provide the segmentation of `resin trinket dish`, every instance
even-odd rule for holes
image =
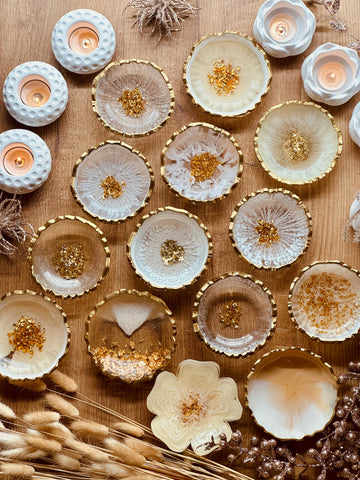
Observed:
[[[105,375],[130,383],[152,379],[158,371],[164,369],[170,360],[175,348],[176,325],[171,312],[163,301],[147,292],[141,292],[123,289],[112,293],[94,307],[87,319],[85,337],[88,352],[92,357],[96,364]]]
[[[256,154],[262,166],[271,177],[283,183],[297,185],[312,183],[322,178],[332,170],[342,151],[342,135],[329,112],[318,105],[311,102],[290,101],[271,108],[259,122],[254,141]]]
[[[175,133],[166,144],[162,152],[162,159],[161,174],[168,186],[176,193],[193,202],[205,202],[223,198],[230,193],[240,180],[243,168],[243,157],[240,147],[230,133],[212,125],[204,123],[191,123]]]
[[[352,139],[359,147],[360,145],[360,101],[355,107],[353,111],[349,125],[349,132]]]
[[[226,31],[226,32],[208,35],[200,39],[194,46],[184,65],[184,80],[187,92],[192,98],[193,102],[198,105],[206,112],[223,117],[240,117],[252,111],[268,91],[270,86],[271,76],[270,65],[265,53],[251,38],[237,32]]]
[[[313,339],[330,342],[340,342],[353,336],[360,330],[360,272],[339,261],[327,261],[325,262],[315,262],[301,271],[299,276],[293,280],[290,289],[288,306],[291,319],[299,329],[307,334]]]
[[[158,209],[143,217],[130,237],[127,246],[127,256],[137,275],[154,288],[165,289],[180,289],[195,282],[208,265],[212,252],[212,246],[210,234],[205,226],[198,217],[185,210],[168,207]]]
[[[122,135],[132,137],[142,136],[150,134],[161,128],[172,114],[175,102],[173,89],[167,77],[160,67],[153,63],[143,60],[129,59],[111,63],[94,78],[92,89],[92,103],[93,109],[104,126],[113,132]]]
[[[272,294],[262,282],[250,275],[238,272],[221,275],[207,282],[196,295],[192,318],[194,323],[193,327],[195,332],[199,334],[200,338],[214,351],[235,357],[244,357],[264,346],[275,330],[277,309]]]
[[[96,225],[80,217],[65,215],[48,221],[44,226],[40,227],[32,239],[28,253],[28,258],[31,265],[31,273],[44,290],[49,291],[62,298],[80,296],[96,288],[108,272],[110,264],[110,253],[107,245],[107,241],[102,232]]]
[[[51,40],[53,52],[58,62],[66,69],[72,72],[82,74],[88,74],[96,72],[105,67],[110,61],[114,53],[116,41],[114,29],[108,19],[101,14],[93,10],[85,9],[78,9],[69,12],[59,19],[53,30]]]
[[[232,244],[244,260],[258,268],[275,270],[290,265],[303,255],[309,247],[312,231],[312,220],[308,210],[298,196],[286,190],[280,189],[263,189],[250,194],[241,201],[232,213],[229,231]]]
[[[121,222],[136,215],[147,205],[154,186],[154,176],[150,165],[142,154],[130,146],[121,142],[109,140],[91,148],[81,156],[74,166],[71,188],[74,197],[86,212],[102,221],[113,222]]]
[[[0,314],[2,324],[0,342],[0,374],[12,380],[31,380],[49,373],[58,366],[59,362],[66,352],[70,341],[70,333],[65,314],[60,306],[44,295],[27,290],[23,291],[17,290],[3,296],[0,301]]]
[[[300,440],[323,430],[333,417],[338,398],[337,379],[330,366],[322,361],[321,357],[304,349],[292,347],[273,350],[266,354],[255,363],[248,377],[247,386],[247,403],[257,424],[263,428],[266,432],[281,440]]]

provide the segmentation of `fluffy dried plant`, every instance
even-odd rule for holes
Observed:
[[[34,232],[33,227],[24,220],[22,216],[21,200],[14,198],[2,198],[2,192],[0,195],[0,254],[9,255],[9,256],[14,254],[21,243],[25,241],[28,234],[33,234]]]

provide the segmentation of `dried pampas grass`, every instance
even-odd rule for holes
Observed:
[[[22,217],[21,201],[15,198],[8,198],[2,199],[2,192],[0,195],[0,254],[11,255],[15,253],[20,244],[25,241],[28,234],[33,235],[34,231],[32,226],[25,221]]]

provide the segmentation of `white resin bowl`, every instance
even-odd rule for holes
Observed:
[[[360,101],[355,107],[353,111],[351,119],[349,125],[349,132],[352,139],[359,147],[360,145]]]

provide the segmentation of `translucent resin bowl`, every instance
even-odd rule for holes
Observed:
[[[127,246],[127,252],[128,258],[136,273],[152,287],[162,289],[179,289],[191,284],[200,276],[210,260],[212,249],[211,238],[207,229],[198,217],[184,210],[168,207],[164,207],[152,212],[148,215],[144,216],[130,237]]]
[[[66,352],[70,339],[70,334],[65,315],[61,307],[47,297],[28,290],[24,291],[17,290],[2,297],[0,303],[1,330],[0,339],[0,374],[14,380],[23,380],[39,378],[55,369]]]
[[[299,277],[295,278],[291,286],[289,296],[289,311],[291,319],[295,322],[298,328],[308,334],[311,338],[323,341],[342,341],[355,335],[360,330],[360,272],[351,268],[346,264],[336,261],[328,261],[326,262],[315,262],[301,271]]]
[[[131,137],[147,135],[156,131],[163,126],[174,110],[174,93],[171,85],[166,75],[156,64],[142,60],[129,59],[110,63],[94,80],[92,90],[92,101],[93,109],[104,126],[115,133]]]
[[[58,217],[49,221],[37,231],[36,235],[32,238],[28,256],[31,266],[31,270],[34,277],[44,290],[53,292],[56,296],[67,297],[79,296],[97,287],[108,272],[110,264],[110,253],[107,245],[107,241],[101,230],[92,223],[80,217],[67,215]]]
[[[167,365],[175,348],[176,325],[171,312],[163,301],[147,292],[139,292],[135,290],[121,290],[114,292],[98,303],[89,315],[86,325],[85,339],[88,345],[88,352],[103,373],[113,378],[117,378],[128,383],[151,379],[156,373]]]
[[[275,330],[276,322],[276,306],[271,293],[262,282],[247,274],[235,272],[221,275],[207,282],[197,294],[193,312],[194,330],[209,347],[217,352],[236,357],[245,357],[263,346]]]
[[[312,232],[312,220],[309,212],[298,196],[286,190],[278,189],[262,189],[247,196],[238,204],[231,216],[230,229],[230,237],[234,247],[246,261],[258,268],[269,269],[278,269],[290,265],[303,255],[309,246]]]
[[[247,390],[247,403],[258,425],[262,427],[266,432],[282,440],[300,440],[306,436],[311,436],[323,430],[333,417],[338,398],[337,385],[337,380],[330,366],[322,361],[321,357],[302,349],[292,347],[275,350],[266,354],[256,362],[248,377]]]
[[[109,140],[85,152],[77,162],[74,168],[71,186],[74,197],[80,204],[86,212],[102,221],[115,222],[120,222],[132,217],[146,206],[153,190],[154,178],[151,167],[142,154],[125,143]]]
[[[210,201],[224,198],[237,184],[240,180],[243,168],[243,159],[241,149],[229,132],[205,123],[192,123],[182,128],[179,132],[175,132],[162,151],[162,162],[161,173],[165,181],[172,190],[191,201],[198,202]]]
[[[238,117],[251,112],[269,90],[271,78],[270,64],[265,53],[251,38],[237,32],[226,32],[208,35],[199,40],[194,46],[184,65],[184,80],[187,92],[192,98],[194,103],[203,108],[206,112],[223,117]],[[225,76],[228,80],[223,83],[221,79]]]
[[[322,178],[332,170],[342,151],[342,135],[329,112],[320,106],[310,102],[290,101],[271,108],[260,121],[255,137],[255,152],[261,164],[270,176],[283,183],[300,185],[314,182]]]

